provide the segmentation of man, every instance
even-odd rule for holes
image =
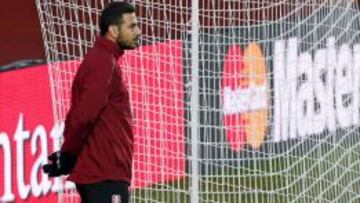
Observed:
[[[122,79],[121,70],[117,63],[118,59],[123,55],[125,49],[133,49],[137,47],[140,33],[134,7],[130,4],[125,2],[112,2],[102,12],[100,23],[101,36],[97,39],[93,48],[89,50],[78,70],[73,83],[71,107],[66,117],[64,135],[65,140],[60,151],[49,156],[50,163],[43,166],[43,170],[51,177],[70,174],[67,180],[74,181],[83,203],[105,203],[117,200],[125,203],[129,201],[129,195],[128,188],[130,184],[132,172],[133,144],[132,119],[128,92]]]

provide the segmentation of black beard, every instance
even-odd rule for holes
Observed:
[[[125,43],[119,42],[117,42],[118,47],[123,50],[134,49],[136,48],[132,46]]]

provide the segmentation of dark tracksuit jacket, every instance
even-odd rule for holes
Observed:
[[[75,155],[78,157],[76,165],[68,178],[71,181],[82,184],[93,183],[108,180],[118,180],[130,183],[131,179],[133,152],[133,143],[132,118],[128,91],[122,78],[122,74],[117,61],[123,55],[123,51],[119,49],[118,45],[103,37],[99,37],[96,41],[94,47],[90,49],[79,67],[72,85],[71,106],[66,118],[65,123],[64,136],[65,140],[60,150]]]

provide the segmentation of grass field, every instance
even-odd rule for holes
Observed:
[[[275,202],[273,203],[291,202],[360,202],[360,146],[353,140],[340,140],[335,147],[327,142],[326,145],[318,146],[307,152],[305,156],[298,156],[287,153],[275,157],[264,159],[255,159],[251,160],[237,168],[228,166],[224,166],[215,174],[200,177],[199,187],[201,202],[223,203],[254,202]],[[147,188],[133,191],[133,202],[146,203],[150,202],[181,203],[190,202],[190,197],[191,191],[190,187],[191,179],[188,177],[180,181],[174,182],[170,184],[160,184]]]

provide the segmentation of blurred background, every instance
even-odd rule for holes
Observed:
[[[1,29],[0,36],[0,70],[12,68],[17,68],[44,62],[45,60],[45,54],[39,21],[35,1],[27,0],[17,1],[6,0],[2,2],[0,9],[0,25]]]

